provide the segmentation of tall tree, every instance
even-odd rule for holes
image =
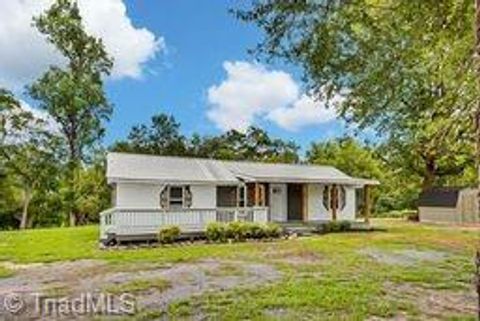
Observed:
[[[201,138],[195,135],[190,142],[190,154],[195,156],[229,160],[251,160],[267,162],[273,162],[294,163],[299,161],[298,153],[299,147],[293,142],[270,137],[266,131],[256,127],[250,127],[244,132],[240,132],[235,130],[231,130],[219,136],[207,137]]]
[[[267,0],[255,2],[247,11],[236,11],[241,19],[257,24],[265,32],[265,38],[256,52],[269,58],[279,57],[301,66],[304,71],[308,90],[319,98],[328,100],[336,95],[344,96],[341,104],[334,106],[347,121],[356,123],[360,129],[368,127],[375,128],[382,138],[392,141],[392,146],[402,146],[405,135],[417,148],[402,150],[407,158],[413,158],[424,174],[424,188],[430,187],[438,177],[460,171],[465,165],[462,159],[471,158],[471,151],[465,146],[471,144],[472,134],[469,117],[475,102],[476,88],[474,78],[475,74],[471,58],[472,35],[470,31],[472,4],[470,0],[420,1],[404,1],[394,2],[386,0],[374,1],[363,0],[343,1],[299,1],[291,2]],[[451,163],[449,158],[458,156],[459,160]]]
[[[122,141],[116,142],[112,149],[115,151],[131,152],[160,155],[171,155],[180,156],[186,154],[186,148],[185,137],[180,132],[180,123],[177,122],[173,116],[169,116],[165,114],[159,114],[153,116],[151,119],[151,124],[147,126],[144,124],[134,126],[129,133],[126,141]]]
[[[0,121],[1,125],[0,132],[0,169],[3,175],[10,175],[15,177],[23,193],[22,198],[22,213],[20,226],[21,230],[27,227],[28,220],[29,206],[34,194],[44,186],[51,176],[55,174],[55,166],[56,162],[53,145],[58,141],[55,137],[48,129],[44,120],[37,118],[30,112],[23,110],[20,106],[19,102],[14,98],[12,94],[3,90],[0,96]]]
[[[69,183],[67,203],[71,226],[75,224],[77,217],[75,206],[77,195],[77,186],[75,180],[75,173],[84,161],[88,151],[104,134],[103,121],[108,120],[112,112],[112,108],[108,101],[104,91],[102,78],[110,73],[113,64],[111,59],[107,53],[101,40],[88,35],[84,28],[78,6],[76,1],[66,0],[57,0],[47,11],[34,19],[35,26],[47,39],[66,58],[66,66],[61,67],[53,66],[29,88],[30,95],[39,102],[39,107],[47,111],[58,124],[67,146],[68,152],[68,169],[67,173]]]

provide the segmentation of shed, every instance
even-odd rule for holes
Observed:
[[[477,189],[461,187],[437,187],[426,190],[421,193],[417,202],[419,217],[420,222],[448,223],[469,223],[480,222],[478,207],[477,193]]]

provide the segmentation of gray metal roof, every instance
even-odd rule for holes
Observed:
[[[421,193],[417,202],[417,206],[424,207],[445,207],[456,208],[458,200],[460,191],[465,188],[457,187],[435,187],[424,191]]]
[[[220,163],[205,159],[174,157],[169,157],[122,153],[108,153],[107,158],[107,177],[110,182],[121,180],[140,181],[184,182],[213,183],[226,184],[231,183],[235,184],[239,182],[235,175],[227,169]]]
[[[156,156],[121,153],[108,153],[107,158],[107,177],[110,182],[123,180],[136,181],[188,182],[193,183],[208,183],[225,184],[238,183],[242,180],[247,181],[276,182],[290,183],[301,182],[310,182],[353,185],[377,185],[377,181],[351,177],[331,166],[304,165],[298,164],[280,164],[238,161],[225,161],[206,159],[163,156]]]

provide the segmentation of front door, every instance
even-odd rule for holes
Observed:
[[[303,188],[302,184],[288,184],[287,188],[288,192],[288,200],[287,204],[288,210],[288,221],[303,221],[303,214],[302,216],[303,209]]]

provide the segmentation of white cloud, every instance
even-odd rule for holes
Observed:
[[[41,124],[43,129],[48,131],[52,133],[60,133],[60,126],[46,111],[31,107],[28,103],[22,100],[20,100],[20,107],[25,111],[31,113],[34,118],[34,119],[38,119],[42,122]]]
[[[329,122],[336,118],[336,114],[333,106],[327,107],[322,103],[316,101],[308,95],[304,94],[291,106],[286,106],[274,109],[267,116],[267,118],[275,122],[278,126],[291,131],[296,131],[307,126],[316,125]]]
[[[5,117],[6,121],[5,127],[6,136],[1,137],[3,143],[10,145],[14,145],[26,142],[35,135],[37,130],[45,130],[53,134],[60,134],[60,126],[47,112],[32,107],[26,102],[20,99],[20,109],[7,109],[0,112],[0,118]],[[16,128],[11,121],[10,116],[21,115],[22,112],[26,112],[30,113],[32,118],[23,125],[26,127]]]
[[[220,129],[225,130],[233,129],[244,130],[258,119],[263,119],[275,122],[278,126],[290,131],[294,131],[306,126],[329,122],[335,118],[335,113],[333,109],[327,109],[325,105],[315,101],[306,94],[302,94],[299,86],[288,73],[276,70],[268,70],[262,65],[242,61],[230,62],[226,61],[223,65],[228,77],[220,84],[209,88],[207,97],[210,107],[207,113],[208,118],[216,124]]]
[[[59,64],[64,60],[53,46],[47,43],[44,38],[32,25],[32,17],[39,14],[50,6],[53,0],[10,0],[2,2],[0,12],[0,86],[17,89],[32,81],[48,68],[52,64]],[[79,5],[86,29],[91,34],[97,37],[102,37],[107,51],[114,57],[115,63],[112,75],[115,78],[129,77],[136,78],[141,77],[144,64],[165,48],[164,38],[155,36],[151,31],[144,28],[136,28],[127,15],[126,8],[122,0],[79,0]]]

